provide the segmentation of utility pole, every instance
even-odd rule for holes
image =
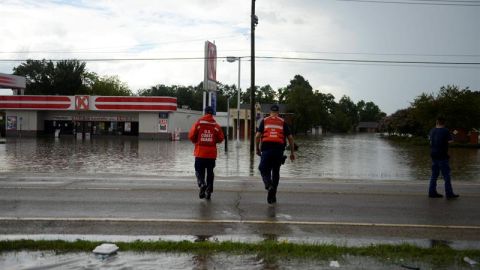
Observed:
[[[250,127],[250,152],[254,154],[255,148],[255,134],[256,130],[255,99],[255,27],[258,23],[258,18],[255,14],[255,0],[252,0],[251,19],[251,76],[250,99],[250,122],[251,120]]]

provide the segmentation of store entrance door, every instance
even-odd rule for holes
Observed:
[[[90,139],[92,134],[92,130],[93,122],[89,121],[79,121],[75,122],[75,128],[76,138],[79,139]]]

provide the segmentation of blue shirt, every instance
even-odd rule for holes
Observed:
[[[448,151],[448,142],[452,140],[452,136],[447,128],[433,128],[430,132],[429,136],[430,140],[430,142],[431,152],[430,152],[432,159],[444,160],[449,158]]]

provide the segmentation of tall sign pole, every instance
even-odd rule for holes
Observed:
[[[216,46],[213,42],[205,41],[205,52],[204,75],[204,81],[203,85],[204,87],[204,91],[208,92],[208,99],[206,105],[210,106],[214,109],[214,114],[216,114],[216,101],[217,81],[216,77],[217,59],[217,51]],[[205,108],[205,101],[204,103],[203,111]],[[205,93],[204,95],[204,101],[205,99]]]
[[[255,148],[255,142],[254,144],[256,128],[255,105],[255,27],[258,23],[258,19],[255,14],[255,0],[252,0],[251,19],[251,76],[250,99],[250,152],[254,154]]]

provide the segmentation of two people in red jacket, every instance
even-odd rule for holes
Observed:
[[[213,117],[213,111],[212,107],[208,106],[205,109],[205,115],[196,121],[190,130],[188,137],[195,145],[194,153],[195,159],[195,164],[194,164],[198,187],[199,187],[199,198],[210,200],[213,192],[214,174],[215,163],[217,155],[217,149],[216,144],[221,143],[224,139],[224,135],[220,126]]]
[[[276,196],[280,175],[280,167],[285,161],[284,151],[288,140],[290,147],[290,160],[295,160],[293,137],[289,128],[283,119],[279,117],[279,109],[278,105],[272,105],[270,115],[261,121],[256,134],[256,147],[257,153],[261,158],[259,168],[265,188],[268,192],[267,197],[268,204],[273,204],[277,201]],[[189,133],[189,138],[195,145],[194,153],[195,159],[195,170],[200,198],[210,200],[213,190],[214,174],[214,170],[217,153],[216,143],[221,143],[224,139],[224,135],[222,130],[213,117],[213,109],[210,107],[206,107],[204,116],[199,119],[192,127]]]

